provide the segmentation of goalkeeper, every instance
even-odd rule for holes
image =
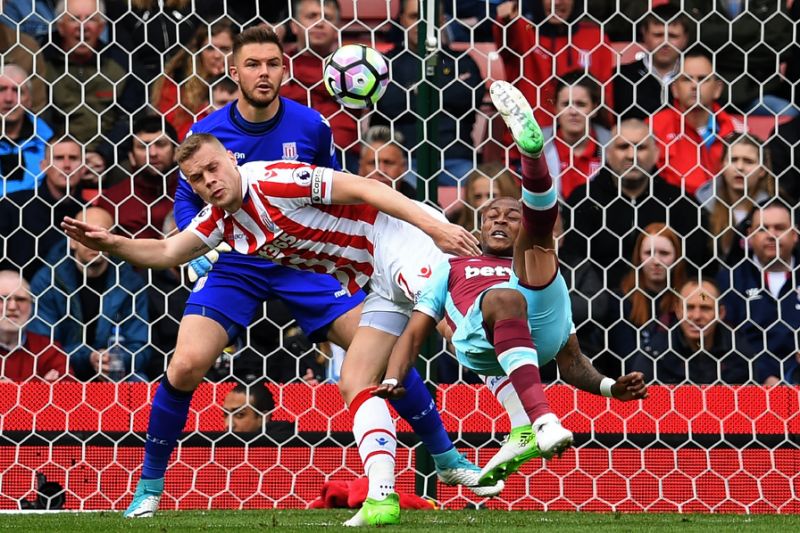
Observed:
[[[421,344],[438,322],[446,320],[459,363],[479,374],[508,377],[489,381],[498,398],[508,397],[504,404],[512,419],[512,431],[507,441],[483,469],[481,481],[493,484],[513,473],[526,461],[539,455],[548,458],[561,453],[573,443],[573,434],[563,427],[547,403],[538,368],[555,357],[564,380],[586,391],[623,400],[645,399],[647,393],[642,374],[634,372],[615,380],[601,376],[581,353],[574,330],[567,288],[558,268],[553,231],[557,213],[557,196],[545,162],[541,157],[543,138],[529,105],[520,92],[508,83],[497,80],[490,88],[492,100],[509,126],[522,155],[523,203],[511,198],[498,198],[484,207],[481,231],[482,256],[453,258],[437,266],[418,300],[408,326],[394,348],[383,384],[373,394],[393,400],[404,396],[402,381],[414,363]],[[500,390],[509,382],[517,394],[503,394]]]

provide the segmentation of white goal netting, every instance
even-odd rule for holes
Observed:
[[[236,96],[236,84],[226,76],[234,34],[249,25],[267,23],[284,37],[288,69],[281,94],[323,112],[332,126],[338,160],[345,169],[385,181],[412,197],[438,205],[453,221],[475,230],[481,206],[491,197],[519,194],[519,156],[488,95],[493,80],[511,81],[529,98],[547,139],[544,154],[560,194],[559,257],[571,294],[575,324],[584,353],[608,376],[642,370],[653,388],[642,403],[623,404],[577,391],[559,380],[554,364],[542,369],[552,407],[576,436],[576,446],[559,460],[526,464],[499,497],[484,502],[467,491],[440,484],[410,427],[399,419],[398,490],[433,498],[446,509],[477,505],[503,509],[797,513],[800,509],[800,281],[795,210],[799,195],[798,7],[796,0],[500,1],[437,0],[434,10],[413,0],[331,1],[75,0],[63,1],[0,0],[0,296],[0,510],[34,504],[45,478],[61,486],[66,509],[125,509],[139,478],[150,400],[174,350],[183,306],[192,288],[183,269],[156,273],[112,261],[101,277],[71,260],[78,255],[57,227],[62,217],[94,205],[106,209],[117,232],[138,237],[161,237],[173,229],[174,146],[194,123]],[[342,356],[338,347],[309,342],[281,301],[266,301],[245,333],[220,355],[193,398],[189,420],[168,472],[162,509],[306,507],[317,504],[325,482],[354,480],[363,474],[347,413],[335,384]],[[471,461],[486,463],[511,427],[499,404],[474,376],[460,369],[440,337],[423,356],[419,371],[431,382],[446,428]],[[327,93],[321,78],[321,59],[346,43],[363,43],[381,51],[390,63],[390,86],[375,108],[361,113],[340,107]],[[269,390],[243,409],[232,391],[239,384]],[[119,366],[98,369],[93,353],[121,350]]]

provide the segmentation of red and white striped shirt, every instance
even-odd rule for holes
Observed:
[[[302,163],[279,161],[255,161],[239,167],[242,180],[243,204],[237,212],[229,213],[218,207],[206,206],[194,219],[188,229],[200,237],[210,249],[225,241],[237,252],[245,254],[256,254],[280,264],[302,270],[333,274],[351,295],[369,281],[374,269],[374,224],[380,211],[365,204],[349,205],[331,205],[333,170]]]

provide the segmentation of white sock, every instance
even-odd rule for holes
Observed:
[[[375,499],[383,499],[389,494],[394,492],[395,478],[394,473],[396,448],[397,444],[393,420],[385,400],[375,397],[364,400],[353,415],[353,431],[363,465],[369,480],[368,497]]]
[[[512,428],[523,426],[530,424],[531,422],[510,380],[507,376],[481,376],[488,387],[505,409],[509,417]]]
[[[372,462],[367,472],[369,483],[369,487],[367,497],[377,500],[381,500],[395,492],[395,478],[394,474],[395,464],[394,460],[389,460],[387,456],[381,456]]]
[[[558,423],[559,421],[558,417],[553,413],[547,413],[540,416],[532,423],[534,429],[538,430],[542,426],[546,424],[555,422]]]

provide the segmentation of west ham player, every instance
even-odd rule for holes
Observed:
[[[421,291],[433,266],[447,258],[442,252],[469,255],[479,252],[476,239],[465,228],[448,223],[441,214],[412,201],[382,183],[322,167],[292,162],[253,162],[237,167],[236,159],[212,134],[194,134],[186,139],[176,152],[176,160],[192,188],[209,204],[195,218],[188,229],[166,239],[129,239],[67,217],[61,225],[69,237],[94,249],[108,251],[136,265],[151,268],[168,268],[195,258],[225,241],[237,252],[262,257],[300,270],[333,274],[351,295],[370,281],[371,293],[366,299],[358,329],[345,356],[339,387],[354,417],[354,436],[369,479],[369,493],[363,507],[346,525],[368,525],[399,522],[399,503],[394,488],[394,459],[396,444],[394,424],[385,401],[370,395],[383,376],[392,347],[408,320],[415,295]]]
[[[344,347],[349,346],[360,320],[363,292],[348,295],[337,281],[329,276],[286,268],[258,258],[237,254],[222,254],[211,271],[216,251],[190,262],[190,277],[200,277],[191,294],[181,324],[175,353],[153,400],[145,447],[144,465],[134,498],[124,516],[151,517],[157,509],[168,461],[186,422],[192,393],[224,347],[245,330],[264,301],[277,298],[283,300],[310,339],[316,341],[328,339]],[[240,162],[286,159],[338,168],[330,128],[319,112],[278,96],[285,71],[283,49],[279,38],[265,27],[247,29],[235,37],[231,73],[241,89],[241,98],[213,113],[193,126],[191,133],[213,132]],[[488,496],[499,491],[476,486],[480,470],[458,453],[443,427],[431,395],[418,374],[412,371],[407,383],[416,393],[392,404],[400,415],[408,421],[433,456],[440,479],[445,482],[471,484],[479,495]],[[179,229],[185,228],[205,204],[182,179],[176,192],[175,215]]]
[[[461,364],[479,374],[509,377],[494,386],[513,385],[527,419],[515,427],[507,441],[483,469],[482,481],[493,483],[508,476],[527,460],[539,455],[548,458],[561,453],[573,443],[572,433],[563,427],[547,402],[540,379],[539,367],[555,358],[563,380],[583,390],[623,400],[646,398],[646,387],[641,373],[634,372],[615,380],[602,376],[581,353],[572,322],[570,302],[566,285],[559,271],[552,232],[557,212],[557,196],[545,162],[541,157],[543,138],[529,105],[520,92],[508,83],[497,81],[489,88],[492,100],[510,128],[522,155],[523,199],[498,198],[484,208],[481,230],[482,256],[453,258],[437,267],[418,300],[408,326],[393,350],[384,382],[373,394],[387,398],[401,397],[404,393],[401,382],[415,361],[421,344],[438,322],[444,319],[452,332],[452,341]],[[507,406],[514,426],[514,409]]]

